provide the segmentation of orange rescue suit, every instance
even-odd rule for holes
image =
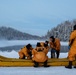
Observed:
[[[33,56],[32,60],[38,62],[46,62],[44,61],[48,60],[48,55],[47,57],[48,50],[46,48],[42,47],[36,47],[36,48],[32,50],[32,54]]]
[[[18,53],[19,54],[19,58],[22,59],[24,56],[28,58],[26,59],[30,59],[30,55],[28,54],[30,50],[27,49],[26,46],[25,47],[21,49]]]
[[[70,61],[71,61],[75,60],[76,56],[76,30],[75,30],[71,33],[69,41],[69,46],[71,44],[70,49],[68,54],[69,60]],[[70,43],[72,42],[72,44]]]
[[[55,38],[54,44],[53,42],[49,42],[50,46],[50,48],[54,48],[55,50],[60,51],[60,40],[57,38]]]

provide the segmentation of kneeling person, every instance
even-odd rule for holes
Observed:
[[[27,45],[18,52],[20,60],[21,59],[25,59],[26,56],[28,58],[26,59],[31,59],[32,57],[32,46],[29,44]]]
[[[38,67],[40,62],[44,63],[44,67],[50,67],[47,65],[48,55],[47,57],[47,52],[46,48],[42,47],[41,47],[40,43],[37,43],[37,47],[34,49],[32,51],[33,58],[31,59],[33,60],[35,65],[34,66],[34,67]]]

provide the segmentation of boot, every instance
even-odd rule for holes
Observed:
[[[57,59],[59,58],[59,52],[61,51],[56,51]]]
[[[76,68],[76,66],[73,67]]]
[[[72,69],[72,61],[69,61],[69,65],[67,66],[65,66],[65,68]]]
[[[39,65],[39,63],[35,61],[34,60],[34,65],[35,63],[34,67],[38,67]]]
[[[47,61],[44,62],[44,67],[49,67],[49,65],[47,65]]]
[[[74,67],[75,69],[76,67],[76,62]],[[75,57],[75,59],[76,59],[76,58]]]

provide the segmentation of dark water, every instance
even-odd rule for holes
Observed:
[[[10,46],[4,47],[0,47],[0,51],[8,51],[9,52],[13,50],[18,51],[26,45],[16,45],[14,46]],[[35,48],[35,45],[32,45],[33,48]]]
[[[23,49],[24,45],[16,45],[14,46],[10,46],[4,47],[0,47],[0,51],[5,51],[12,52],[10,51],[14,50],[18,52],[22,47]],[[61,46],[61,50],[59,51],[64,52],[68,52],[69,50],[68,51],[68,46]],[[34,49],[36,46],[36,45],[32,45]]]

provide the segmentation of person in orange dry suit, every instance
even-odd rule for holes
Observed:
[[[54,36],[51,36],[50,38],[49,45],[50,43],[51,53],[51,58],[55,58],[55,52],[57,56],[57,58],[59,58],[60,50],[60,45],[61,47],[60,42],[61,41],[57,38],[54,38]]]
[[[69,64],[70,65],[66,66],[64,67],[66,68],[72,69],[72,61],[76,60],[76,25],[74,25],[73,30],[70,35],[69,43],[70,49],[68,54]],[[76,65],[73,67],[76,68]]]
[[[31,59],[32,57],[32,46],[29,44],[28,44],[18,52],[20,60],[21,59],[25,59],[26,56],[28,58],[26,59]]]
[[[36,48],[32,50],[32,55],[33,55],[32,59],[35,65],[34,66],[34,67],[38,67],[40,62],[44,63],[44,67],[49,67],[49,65],[47,65],[48,55],[47,57],[48,50],[44,47],[41,46],[40,43],[37,43],[37,47]]]

